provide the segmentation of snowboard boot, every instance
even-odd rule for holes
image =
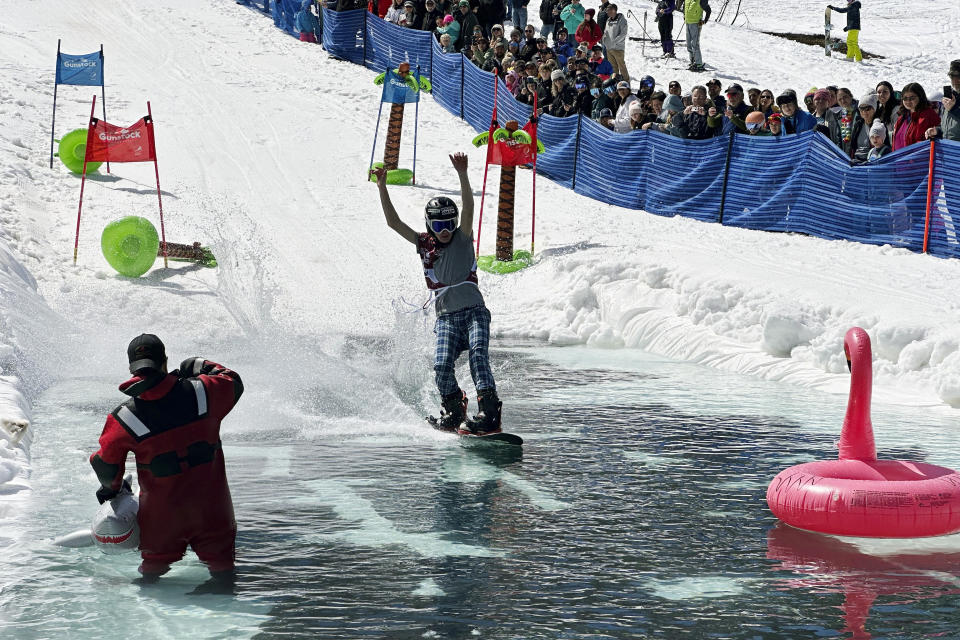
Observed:
[[[495,390],[489,390],[481,393],[478,397],[479,412],[475,417],[466,421],[460,431],[462,433],[476,435],[485,435],[501,432],[501,419],[502,403],[499,399]]]
[[[458,389],[457,391],[442,398],[442,406],[438,423],[440,430],[452,432],[456,432],[466,418],[466,413],[468,400],[466,394],[462,390]]]

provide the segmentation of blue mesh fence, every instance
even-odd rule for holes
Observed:
[[[943,257],[960,257],[960,189],[960,142],[949,141],[945,142],[936,142],[934,162],[934,177],[931,193],[930,231],[928,249],[931,254]]]
[[[419,67],[422,75],[432,76],[431,68],[432,44],[434,39],[431,33],[397,26],[384,20],[374,18],[371,14],[366,22],[366,66],[379,72],[388,68],[395,68],[402,62],[409,62],[412,67]]]
[[[813,132],[790,136],[758,137],[736,134],[696,142],[650,132],[614,133],[588,118],[542,116],[538,125],[538,135],[547,150],[538,156],[537,170],[560,184],[599,201],[667,216],[677,215],[751,229],[802,233],[830,239],[846,239],[869,244],[889,244],[922,252],[926,219],[930,144],[916,144],[868,165],[851,166],[847,158],[823,135]],[[331,55],[382,71],[407,60],[432,80],[434,99],[450,113],[463,119],[479,132],[489,128],[493,105],[493,74],[481,70],[458,54],[444,54],[430,33],[397,27],[361,10],[342,12],[324,10],[323,44]],[[938,141],[934,147],[928,251],[940,257],[960,257],[960,142]],[[497,98],[498,122],[512,119],[525,123],[532,109],[511,97],[501,80]],[[273,15],[277,25],[292,32],[292,17],[299,6],[297,0],[273,2]]]
[[[464,68],[464,57],[460,54],[442,53],[438,44],[434,44],[434,49],[432,74],[430,77],[432,85],[432,93],[435,100],[449,112],[459,117],[461,113],[462,86],[461,79]]]
[[[367,16],[365,11],[350,11],[340,12],[324,9],[323,38],[323,46],[331,56],[358,64],[363,64],[366,39],[364,35]],[[347,34],[353,34],[349,38]]]
[[[299,32],[296,28],[294,18],[296,13],[301,9],[302,1],[294,0],[273,0],[272,5],[272,14],[275,26],[299,38]]]

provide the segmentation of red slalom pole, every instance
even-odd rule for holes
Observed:
[[[494,143],[493,136],[497,123],[497,104],[498,82],[498,76],[493,73],[494,83],[494,96],[492,114],[490,127],[488,132],[487,149],[481,198],[480,212],[478,220],[477,243],[476,253],[479,257],[480,249],[480,235],[482,227],[482,220],[487,180],[489,164],[492,151],[492,147]]]
[[[96,96],[94,93],[91,109],[91,114],[88,123],[88,130],[82,174],[81,188],[78,209],[78,213],[75,236],[75,242],[73,258],[74,266],[77,262],[79,234],[82,206],[82,201],[84,190],[88,158],[90,154],[91,146],[90,142],[91,128],[94,118]]]
[[[930,146],[928,176],[928,183],[926,205],[926,213],[924,237],[923,249],[923,253],[927,253],[928,247],[929,232],[932,198],[932,192],[934,172],[935,139],[930,139]]]
[[[147,100],[148,113],[151,136],[150,143],[153,148],[151,149],[155,166],[155,171],[157,187],[160,221],[164,263],[165,268],[168,268],[168,254],[167,243],[165,239],[165,232],[162,205],[161,190],[159,180],[159,175],[155,142],[153,131],[153,123],[150,102]]]
[[[538,101],[538,95],[534,93],[533,113],[531,118],[533,125],[532,130],[533,134],[532,139],[533,149],[532,178],[532,220],[531,243],[531,258],[534,253],[535,227],[535,205],[536,183],[536,163],[538,152],[537,125],[538,119],[537,115]]]

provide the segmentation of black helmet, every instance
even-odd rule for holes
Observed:
[[[448,197],[440,196],[429,200],[425,207],[425,216],[427,220],[437,220],[455,218],[459,217],[459,212],[456,203]]]

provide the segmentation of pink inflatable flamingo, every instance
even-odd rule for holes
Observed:
[[[776,517],[794,527],[829,534],[853,536],[901,538],[943,535],[960,531],[960,474],[950,469],[919,462],[877,459],[870,416],[872,377],[872,357],[869,337],[863,329],[854,327],[845,334],[844,349],[852,376],[847,410],[840,439],[838,460],[810,462],[790,467],[776,476],[767,489],[767,503]]]

